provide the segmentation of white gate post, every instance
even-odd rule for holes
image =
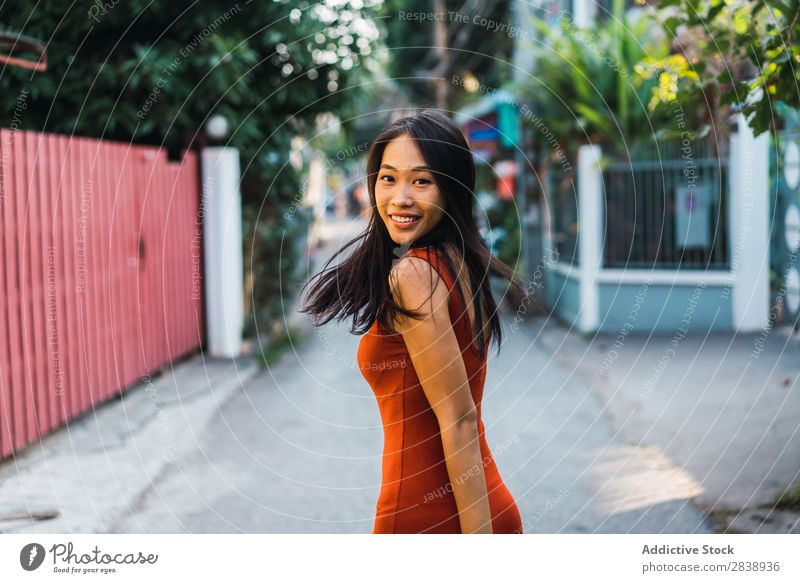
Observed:
[[[578,231],[579,289],[580,299],[578,328],[585,333],[596,332],[600,325],[599,294],[597,279],[602,263],[604,228],[604,220],[602,172],[599,165],[601,157],[601,148],[597,145],[581,145],[578,151],[577,175],[578,202]]]
[[[769,133],[765,132],[757,138],[741,114],[736,114],[736,132],[731,134],[729,156],[729,191],[730,195],[729,214],[730,220],[729,245],[733,287],[731,296],[732,306],[732,325],[737,332],[756,332],[767,326],[769,315],[769,177]]]
[[[237,149],[228,147],[209,147],[202,150],[201,155],[204,208],[204,251],[207,345],[206,353],[210,356],[232,358],[238,357],[241,352],[244,321],[242,206],[241,202],[239,153]]]

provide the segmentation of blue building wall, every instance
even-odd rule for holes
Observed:
[[[547,304],[549,308],[553,310],[558,317],[568,324],[573,324],[577,318],[580,305],[580,297],[578,281],[574,278],[565,276],[561,273],[552,269],[548,269],[546,273],[546,281],[545,286],[547,297]]]
[[[644,332],[674,332],[681,328],[690,332],[732,331],[732,310],[730,292],[724,285],[710,284],[705,286],[665,284],[622,284],[602,283],[599,287],[600,321],[599,331],[618,333],[624,325],[629,331]]]
[[[599,318],[598,333],[619,333],[624,327],[628,332],[651,333],[671,333],[681,330],[692,333],[703,333],[709,331],[733,331],[731,289],[720,283],[693,285],[666,283],[600,283],[598,288]],[[580,305],[580,290],[577,278],[569,277],[553,269],[548,269],[546,276],[546,291],[547,305],[559,319],[569,326],[579,326],[577,321]]]

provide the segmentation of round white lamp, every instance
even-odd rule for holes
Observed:
[[[209,137],[213,139],[220,140],[228,136],[229,128],[229,124],[227,118],[220,114],[213,114],[208,120],[206,124],[206,132]]]

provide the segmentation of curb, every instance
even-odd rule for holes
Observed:
[[[199,438],[212,418],[239,389],[259,371],[255,358],[248,356],[233,360],[204,357],[204,353],[198,353],[164,371],[153,379],[146,375],[141,383],[126,390],[117,398],[104,403],[22,451],[0,467],[0,533],[111,533],[117,520],[135,512],[138,504],[154,487],[160,475],[171,466],[179,467],[197,448]]]

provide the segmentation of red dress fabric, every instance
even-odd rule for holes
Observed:
[[[382,460],[382,483],[377,503],[373,533],[461,533],[459,515],[446,465],[438,422],[420,384],[402,336],[385,328],[376,320],[360,341],[357,357],[359,368],[376,396],[384,431],[384,448]],[[473,344],[468,312],[462,303],[453,279],[439,252],[429,248],[416,248],[407,252],[429,262],[446,282],[449,290],[449,313],[461,351],[478,417],[479,440],[491,512],[493,533],[522,533],[521,517],[514,499],[502,480],[486,440],[481,413],[481,404],[486,372],[488,342],[481,354]],[[461,480],[471,479],[466,474]]]

